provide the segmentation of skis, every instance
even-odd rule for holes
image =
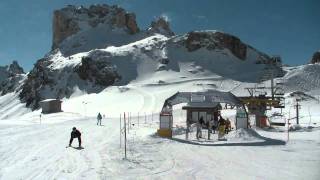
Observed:
[[[66,148],[71,148],[79,150],[81,150],[85,148],[81,146],[80,147],[66,146]]]

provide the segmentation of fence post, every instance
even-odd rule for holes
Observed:
[[[130,119],[130,116],[128,111],[127,114],[127,130],[129,135],[130,121],[129,123]]]
[[[125,147],[125,159],[127,159],[127,138],[126,134],[127,136],[126,131],[127,131],[126,128],[126,120],[125,111],[124,113],[124,124],[125,134],[124,132],[125,138],[125,143],[124,141]]]
[[[287,121],[288,125],[287,132],[287,142],[289,142],[289,134],[290,129],[289,125],[290,127],[289,119],[288,117]]]
[[[122,116],[120,112],[120,149],[122,145],[121,146],[122,142],[121,143],[122,139],[121,141],[122,138],[121,132],[122,124],[121,126]]]

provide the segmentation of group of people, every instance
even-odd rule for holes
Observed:
[[[226,133],[227,135],[231,130],[231,121],[227,118],[228,119],[224,119],[221,115],[220,112],[215,112],[213,118],[209,121],[207,121],[205,122],[203,117],[201,116],[198,121],[197,124],[197,131],[196,135],[197,139],[201,138],[202,136],[202,128],[204,127],[208,129],[208,140],[210,138],[210,134],[209,133],[211,133],[215,134],[216,131],[218,131],[218,139],[222,139]]]
[[[77,138],[78,139],[79,147],[80,149],[81,145],[81,132],[75,127],[72,128],[71,136],[69,142],[69,146],[71,146],[73,141],[73,139]],[[101,127],[102,116],[100,112],[99,112],[97,116],[97,125],[100,125]]]

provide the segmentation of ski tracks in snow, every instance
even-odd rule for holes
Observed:
[[[149,112],[149,113],[154,111],[156,104],[156,97],[151,93],[146,91],[141,88],[134,86],[127,86],[131,89],[136,91],[141,94],[144,100],[143,99],[143,104],[141,108],[140,107],[140,112]]]

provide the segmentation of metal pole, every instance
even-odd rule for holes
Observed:
[[[289,137],[290,123],[289,121],[291,116],[290,112],[291,108],[289,105],[289,112],[287,121],[288,125],[287,130],[287,142],[289,142]]]
[[[186,140],[188,140],[189,136],[189,124],[187,120],[186,125]]]
[[[300,106],[297,100],[296,105],[296,119],[298,125],[299,123],[299,108]]]
[[[121,149],[122,144],[121,146],[122,142],[121,141],[122,141],[122,137],[121,132],[122,124],[121,126],[122,116],[120,112],[120,147]]]
[[[128,129],[128,133],[129,135],[130,123],[130,115],[128,111],[127,113],[127,117],[128,115],[127,120],[128,124],[127,129]]]
[[[125,143],[124,141],[125,149],[125,159],[127,159],[127,143],[126,130],[127,132],[126,127],[126,117],[124,112],[124,125],[125,135],[124,133],[125,137]]]
[[[271,78],[271,92],[272,100],[274,100],[274,78],[273,69],[271,72],[272,77]]]
[[[289,117],[287,120],[288,125],[287,132],[287,142],[289,142]]]

